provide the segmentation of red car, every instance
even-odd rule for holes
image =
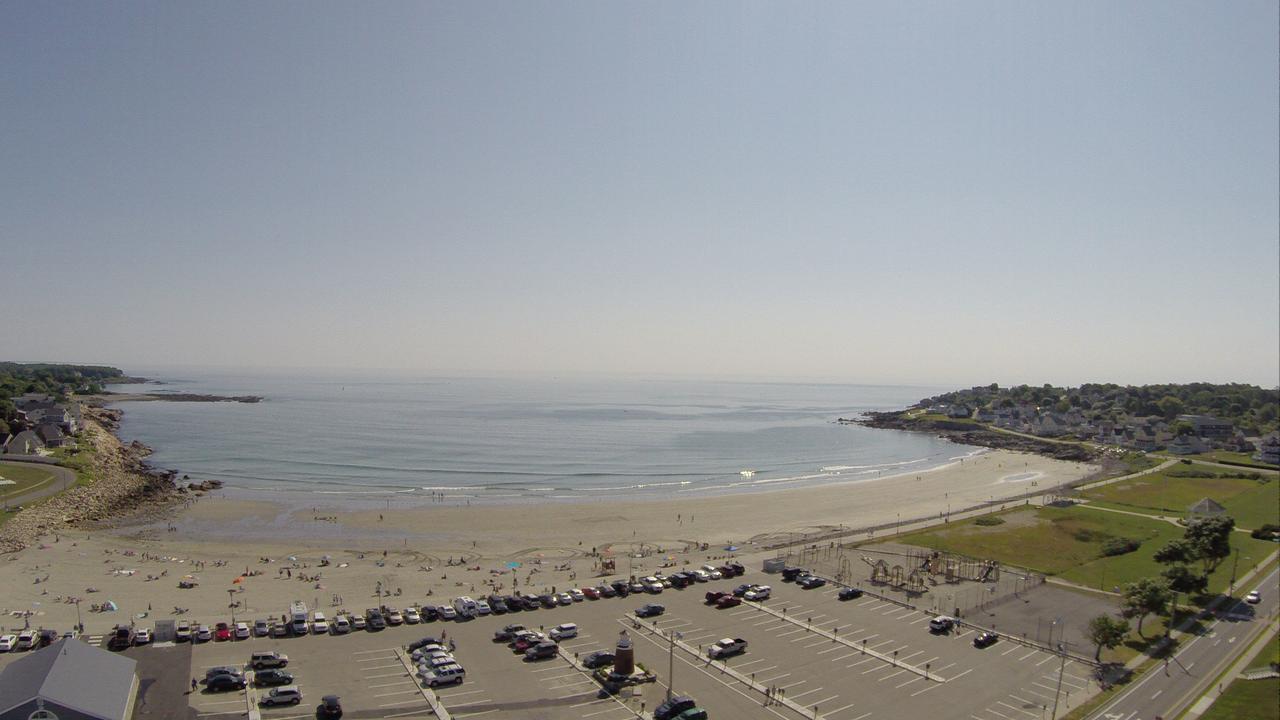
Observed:
[[[730,594],[722,597],[716,602],[716,608],[723,609],[734,607],[741,605],[742,600],[738,597]]]
[[[725,595],[732,596],[732,594],[721,591],[710,591],[705,594],[705,600],[706,604],[717,604]]]
[[[218,622],[215,627],[215,639],[218,641],[226,641],[232,639],[232,632],[227,622]]]
[[[580,590],[586,598],[595,600],[599,598],[599,592],[596,588],[592,587],[585,587]]]

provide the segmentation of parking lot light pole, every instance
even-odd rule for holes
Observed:
[[[666,699],[670,700],[673,692],[674,678],[674,645],[675,641],[678,637],[682,638],[682,633],[672,630],[669,633],[669,669]]]

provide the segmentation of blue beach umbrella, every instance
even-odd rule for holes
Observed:
[[[512,569],[520,567],[521,563],[517,561],[510,561],[506,563],[506,567]]]

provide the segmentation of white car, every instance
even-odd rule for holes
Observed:
[[[561,592],[556,595],[555,598],[560,605],[571,605],[573,601],[572,597],[566,592]]]
[[[192,638],[192,627],[190,622],[185,620],[181,620],[177,622],[175,633],[175,639],[179,642],[190,641]]]
[[[398,626],[404,623],[404,616],[397,608],[387,608],[385,615],[386,623],[391,626]]]
[[[34,631],[28,630],[24,630],[18,634],[16,648],[18,650],[31,650],[36,644],[36,635]]]
[[[573,601],[577,602],[581,602],[585,600],[585,594],[579,589],[575,588],[568,591],[568,593],[571,597]]]
[[[764,600],[769,598],[771,594],[771,587],[767,585],[759,585],[761,586],[756,586],[746,592],[743,597],[747,600],[759,601]]]
[[[719,580],[723,578],[722,572],[712,565],[704,565],[702,569],[710,578],[712,580]]]
[[[435,654],[448,654],[447,648],[438,644],[429,644],[413,651],[410,658],[416,663]]]
[[[356,630],[362,630],[366,629],[367,623],[365,617],[362,615],[356,614],[352,616],[350,621],[352,628]]]
[[[1245,601],[1250,604],[1256,604],[1260,603],[1261,597],[1260,592],[1256,590],[1248,593],[1245,597]]]
[[[403,613],[405,622],[409,624],[419,624],[421,621],[421,616],[417,609],[411,607],[405,609]]]
[[[433,653],[422,658],[417,665],[420,671],[429,671],[452,664],[458,664],[456,658],[446,653]]]
[[[251,631],[247,623],[241,622],[236,622],[234,630],[234,635],[236,639],[247,639],[251,637]]]
[[[329,624],[327,619],[321,612],[316,612],[312,624],[312,633],[315,635],[321,635],[328,634],[329,630]]]
[[[194,642],[206,642],[212,640],[212,632],[208,626],[202,624],[197,627],[193,636]]]
[[[557,642],[562,640],[576,637],[578,634],[578,626],[573,623],[564,623],[554,627],[548,632],[551,639]]]
[[[696,582],[704,583],[709,581],[711,577],[705,570],[695,569],[692,573]]]
[[[476,612],[482,616],[486,616],[492,614],[492,607],[486,602],[488,601],[481,599],[483,600],[476,600],[475,603]]]
[[[466,673],[460,665],[447,665],[430,671],[423,671],[419,673],[423,683],[428,686],[433,687],[440,685],[462,682]]]
[[[443,605],[438,607],[439,616],[441,620],[456,620],[458,616],[456,609],[449,605]]]
[[[352,625],[345,615],[338,614],[334,619],[333,628],[334,632],[338,634],[344,634],[350,632]]]
[[[150,630],[145,628],[136,630],[134,641],[135,646],[149,644],[152,639]]]
[[[5,635],[0,635],[0,652],[8,652],[16,650],[17,642],[17,636],[12,634]]]

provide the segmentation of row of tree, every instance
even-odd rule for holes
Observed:
[[[1121,595],[1121,619],[1106,614],[1091,618],[1088,628],[1088,637],[1095,645],[1095,660],[1099,660],[1102,648],[1113,649],[1123,643],[1130,630],[1128,619],[1137,619],[1137,633],[1143,637],[1142,624],[1147,616],[1172,616],[1177,594],[1195,595],[1204,593],[1208,586],[1209,577],[1231,553],[1230,538],[1236,524],[1231,517],[1221,516],[1196,520],[1188,524],[1182,537],[1170,541],[1155,553],[1156,562],[1169,566],[1157,577],[1144,578],[1124,586]]]
[[[16,418],[16,409],[11,399],[29,393],[47,394],[63,400],[67,391],[78,393],[101,393],[103,383],[124,376],[120,369],[108,366],[0,362],[0,442],[10,430],[10,426]]]

